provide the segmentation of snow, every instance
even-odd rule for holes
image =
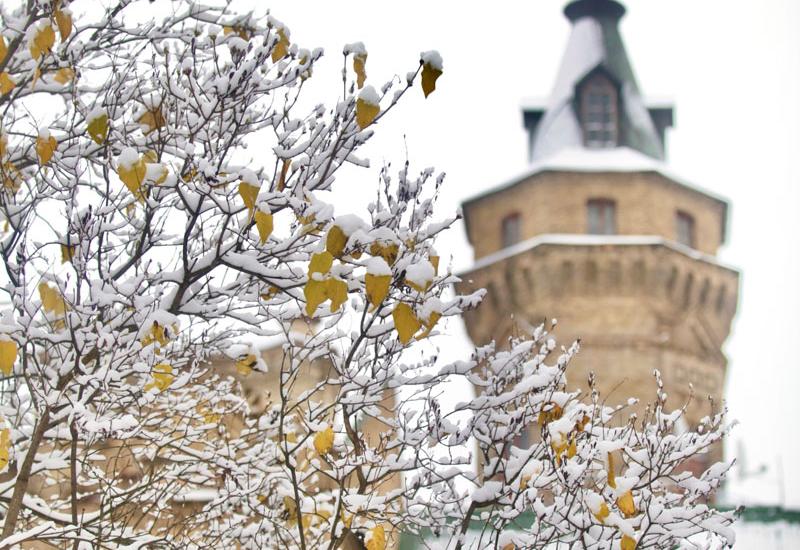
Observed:
[[[89,111],[86,117],[87,122],[91,122],[95,119],[105,115],[107,115],[107,111],[103,108],[99,107],[93,109]]]
[[[255,173],[249,169],[243,168],[238,171],[239,177],[243,182],[256,187],[260,187],[260,183]]]
[[[734,268],[719,262],[714,256],[703,253],[664,237],[651,235],[599,235],[577,234],[542,234],[483,257],[476,261],[466,274],[473,272],[503,260],[545,245],[596,246],[662,246],[690,257],[725,269],[734,270]],[[458,276],[463,277],[464,273]]]
[[[380,105],[380,99],[378,93],[372,85],[365,85],[358,95],[358,99],[372,105]]]
[[[367,53],[364,43],[359,41],[354,43],[346,44],[343,50],[343,55],[348,55],[351,53],[357,55],[366,55]]]
[[[387,263],[382,257],[377,256],[371,258],[367,260],[366,264],[367,273],[377,276],[392,275],[391,269]]]
[[[420,57],[421,61],[425,64],[429,65],[434,69],[441,71],[443,71],[443,61],[442,57],[438,51],[434,50],[429,50],[431,51],[421,52]]]
[[[125,147],[121,152],[118,158],[118,163],[119,167],[124,169],[129,170],[138,162],[139,156],[137,152],[134,148],[130,147]]]
[[[38,130],[38,135],[40,138],[47,139],[50,137],[50,132],[48,128],[46,127],[40,127]]]
[[[359,216],[351,214],[343,215],[335,217],[334,225],[340,228],[345,235],[349,236],[358,230],[367,227],[364,221]]]
[[[428,286],[435,277],[435,271],[431,263],[427,259],[410,265],[406,270],[406,279],[420,288],[424,288]]]

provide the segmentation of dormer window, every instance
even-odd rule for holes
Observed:
[[[519,213],[513,213],[502,219],[502,247],[505,248],[517,243],[520,239],[520,233],[521,219]]]
[[[581,87],[580,96],[580,110],[585,146],[591,148],[610,148],[618,146],[618,93],[615,85],[603,72],[596,72],[587,79]]]

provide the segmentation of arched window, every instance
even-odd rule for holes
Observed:
[[[521,218],[519,213],[513,213],[503,218],[502,222],[501,235],[502,247],[505,248],[515,244],[520,241],[521,229]]]
[[[587,203],[587,232],[590,234],[603,235],[611,235],[616,234],[616,205],[614,200],[597,198],[599,199],[590,199]]]
[[[609,148],[618,146],[618,96],[616,87],[610,79],[601,72],[597,72],[588,78],[581,87],[580,100],[580,109],[585,145],[591,148]]]

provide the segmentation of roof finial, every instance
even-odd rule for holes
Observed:
[[[620,19],[625,13],[625,7],[620,3],[615,0],[574,0],[567,5],[564,9],[564,13],[568,19],[573,22],[582,17],[588,16],[595,17],[609,17],[615,19]]]

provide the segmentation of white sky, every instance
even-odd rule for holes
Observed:
[[[675,99],[677,121],[667,141],[671,166],[690,181],[731,199],[729,243],[720,253],[721,260],[743,271],[739,312],[725,350],[730,358],[728,394],[732,415],[741,422],[731,439],[733,453],[741,439],[750,470],[764,462],[770,470],[743,483],[733,475],[730,494],[800,508],[800,442],[795,424],[800,415],[800,364],[796,347],[800,333],[799,251],[800,175],[796,157],[800,148],[800,3],[795,0],[627,0],[628,13],[620,28],[644,95]],[[337,186],[337,214],[356,211],[364,196],[372,196],[378,167],[386,160],[398,165],[408,156],[415,168],[434,166],[448,173],[439,213],[453,211],[463,199],[508,179],[526,167],[526,141],[519,105],[523,97],[549,94],[570,26],[560,12],[565,0],[544,0],[477,4],[410,0],[395,2],[282,0],[270,2],[272,13],[290,27],[292,40],[304,47],[324,47],[327,55],[314,73],[311,95],[331,106],[341,89],[341,48],[346,42],[363,41],[368,49],[368,82],[378,87],[385,80],[415,68],[420,50],[438,49],[444,57],[445,71],[427,102],[418,89],[378,130],[379,134],[366,151],[373,160],[373,169],[347,172]],[[444,257],[452,253],[455,269],[467,267],[473,259],[460,225],[436,246]],[[462,343],[463,332],[451,322],[452,343]],[[442,350],[448,355],[464,355],[468,349]]]

